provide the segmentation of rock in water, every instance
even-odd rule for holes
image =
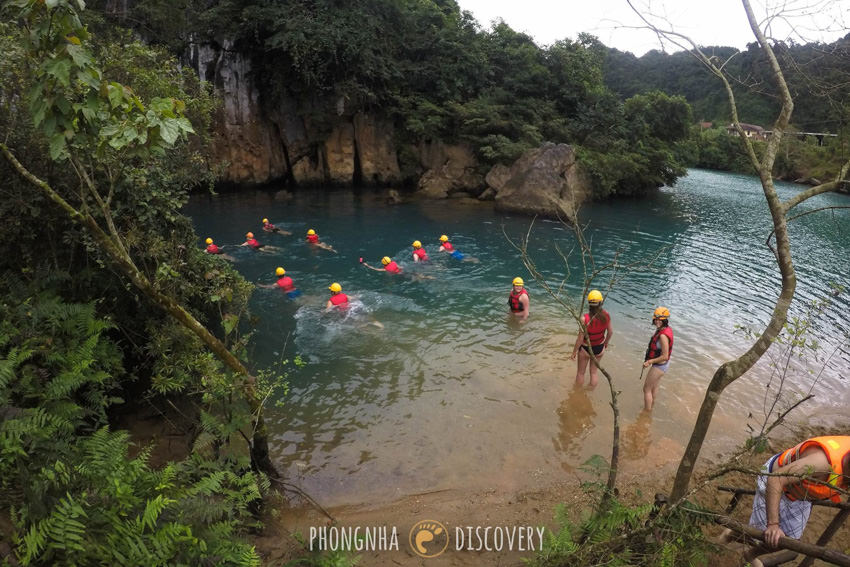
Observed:
[[[496,209],[500,211],[545,216],[573,222],[576,210],[589,192],[589,179],[581,170],[577,162],[574,148],[566,144],[545,143],[541,147],[527,151],[511,166],[508,173],[501,171],[487,177],[502,187],[493,187],[497,192],[495,199]]]

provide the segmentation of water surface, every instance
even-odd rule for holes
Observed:
[[[195,197],[186,208],[202,239],[211,235],[218,244],[241,243],[248,229],[281,251],[269,254],[228,246],[238,270],[255,283],[273,283],[275,266],[284,266],[304,295],[292,301],[277,289],[257,289],[251,305],[259,320],[251,347],[254,366],[266,367],[299,353],[309,364],[290,373],[291,389],[283,407],[268,410],[274,459],[286,476],[326,504],[379,500],[442,488],[534,489],[570,474],[592,454],[610,452],[611,412],[606,388],[573,389],[574,365],[568,359],[577,331],[567,312],[530,281],[531,318],[523,325],[507,314],[506,300],[513,276],[530,279],[517,252],[505,239],[525,236],[531,219],[495,213],[489,206],[456,200],[385,205],[379,194],[367,191],[297,192],[293,201],[276,201],[270,192],[249,190],[234,194]],[[689,176],[643,200],[624,200],[587,205],[582,213],[596,263],[632,263],[656,256],[655,262],[621,274],[605,305],[614,320],[615,337],[603,361],[617,380],[623,424],[624,472],[650,472],[678,462],[708,381],[719,364],[742,353],[750,344],[736,326],[759,328],[767,321],[779,288],[778,269],[765,241],[771,224],[757,179],[692,169]],[[794,259],[799,276],[797,313],[808,301],[830,297],[829,282],[849,284],[850,212],[838,210],[806,216],[791,223]],[[816,320],[822,359],[833,354],[814,387],[815,398],[795,416],[830,423],[850,405],[846,378],[850,356],[841,346],[850,304],[845,293]],[[763,417],[770,366],[763,363],[726,391],[703,456],[710,458],[740,442]],[[641,415],[640,365],[652,328],[649,320],[656,305],[668,306],[676,336],[673,359],[652,416]],[[535,222],[528,251],[553,284],[564,281],[564,296],[575,299],[582,286],[582,265],[577,254],[566,265],[554,247],[566,252],[576,247],[572,231],[554,221]],[[344,314],[322,312],[333,280],[356,298],[355,308]],[[376,266],[383,255],[393,256],[408,273],[402,276],[373,272],[358,264],[361,257]],[[437,252],[439,235],[445,233],[464,254],[479,262],[460,262]],[[850,205],[847,195],[824,195],[802,205],[801,210],[830,205]],[[432,260],[427,266],[412,265],[410,243],[421,239]],[[806,392],[812,387],[812,376],[800,371],[785,385],[788,392]],[[302,241],[309,227],[340,253],[314,249]],[[296,236],[266,235],[259,230],[263,216]],[[780,183],[780,194],[786,198],[802,187]],[[823,364],[811,359],[808,367],[818,373]]]

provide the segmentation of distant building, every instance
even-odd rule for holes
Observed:
[[[766,140],[768,133],[761,126],[743,123],[740,123],[741,128],[747,137],[758,140]],[[733,124],[730,124],[727,128],[727,132],[731,135],[737,136],[738,132]]]
[[[703,129],[709,129],[713,127],[713,123],[709,121],[701,121],[700,123],[699,121],[699,126]]]

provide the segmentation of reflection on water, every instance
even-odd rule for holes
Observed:
[[[572,472],[582,463],[577,461],[581,454],[580,450],[583,445],[589,431],[595,427],[596,411],[585,387],[574,387],[558,408],[559,424],[558,436],[554,441],[554,447],[568,458],[561,464],[566,472]]]
[[[607,387],[573,390],[575,362],[568,361],[577,325],[527,277],[531,316],[525,323],[508,314],[507,297],[513,277],[528,275],[515,250],[506,243],[502,230],[513,238],[527,234],[529,218],[498,215],[485,205],[457,200],[386,205],[378,194],[350,191],[298,192],[292,202],[276,202],[268,192],[248,191],[214,197],[198,196],[186,207],[202,239],[210,235],[235,258],[234,266],[252,282],[273,284],[275,266],[283,266],[303,295],[293,301],[277,289],[257,289],[251,307],[259,320],[250,345],[252,365],[261,368],[300,353],[308,365],[291,371],[285,407],[267,412],[273,455],[284,474],[327,504],[379,499],[441,488],[492,487],[507,490],[534,487],[559,478],[594,454],[609,455],[612,423]],[[608,262],[619,252],[622,263],[659,255],[650,267],[624,274],[604,305],[612,316],[615,335],[603,362],[616,381],[622,418],[624,470],[650,472],[678,460],[710,377],[719,364],[742,353],[748,344],[735,325],[761,326],[767,320],[779,287],[774,259],[762,246],[770,226],[758,183],[744,176],[694,171],[674,189],[664,189],[645,199],[592,204],[584,210],[597,264]],[[800,302],[826,296],[830,280],[847,286],[850,267],[849,211],[836,211],[827,218],[809,214],[791,224]],[[770,372],[762,364],[729,389],[722,399],[706,452],[725,450],[745,437],[744,416],[764,407],[762,378]],[[654,307],[669,306],[677,345],[651,418],[642,414],[640,371]],[[539,268],[574,297],[581,289],[581,261],[572,257],[566,267],[553,246],[569,251],[575,245],[570,231],[554,221],[536,221],[528,248]],[[828,361],[809,413],[838,414],[850,403],[845,377],[850,357],[845,349]],[[819,337],[831,351],[846,325],[850,303],[844,294],[818,320]],[[277,253],[258,253],[239,246],[248,230],[256,231],[263,216],[294,235],[262,234],[262,242],[281,248]],[[389,254],[407,271],[434,277],[426,280],[374,272],[361,267],[359,257],[374,264]],[[354,301],[349,312],[324,312],[331,282],[337,281]],[[437,250],[442,233],[448,234],[456,247],[480,262],[460,262]],[[313,227],[339,254],[309,247],[302,238]],[[421,240],[431,260],[426,265],[412,265],[412,240]],[[848,203],[848,196],[824,195],[803,207]],[[799,188],[779,184],[783,199]]]

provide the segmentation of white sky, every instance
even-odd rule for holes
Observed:
[[[587,32],[596,36],[607,46],[641,55],[647,51],[660,48],[659,39],[647,29],[634,29],[643,25],[625,0],[457,0],[461,8],[471,11],[483,28],[488,29],[492,21],[501,18],[514,29],[531,35],[539,45],[548,45],[559,39],[576,39],[579,32]],[[754,39],[740,0],[633,0],[633,4],[646,13],[652,12],[667,19],[676,31],[692,37],[700,46],[723,45],[743,48]],[[769,36],[778,39],[793,39],[800,44],[818,40],[831,41],[850,33],[850,0],[753,0],[753,10],[760,21],[769,13],[775,13],[777,6],[784,6],[784,17],[774,19]],[[679,51],[678,47],[667,45],[667,52]]]

